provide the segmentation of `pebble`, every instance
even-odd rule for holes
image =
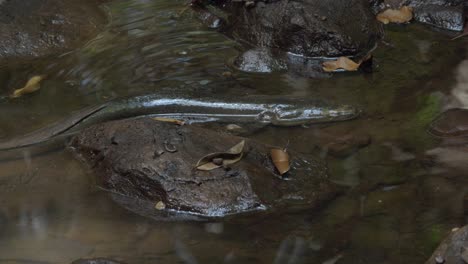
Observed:
[[[232,77],[232,72],[228,71],[226,71],[222,73],[222,76],[228,78]]]
[[[210,83],[212,81],[208,80],[203,80],[198,83],[201,85],[206,85]]]
[[[165,206],[164,202],[160,201],[156,203],[155,208],[155,209],[160,210],[164,210],[166,208],[166,204]]]
[[[221,158],[214,158],[212,161],[212,163],[219,166],[223,165],[223,159]]]
[[[435,258],[436,264],[443,264],[445,261],[443,257],[439,256],[438,256]]]
[[[238,125],[234,124],[230,124],[226,126],[226,130],[230,131],[234,131],[242,129],[242,127]]]

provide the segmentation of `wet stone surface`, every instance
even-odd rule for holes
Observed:
[[[439,246],[435,251],[431,257],[425,264],[435,264],[439,263],[450,264],[463,264],[467,263],[468,259],[468,225],[459,229],[452,231],[448,236]]]
[[[140,214],[156,218],[170,218],[191,219],[195,216],[210,217],[218,217],[258,210],[283,209],[317,208],[338,194],[338,189],[327,180],[326,166],[314,159],[294,152],[290,153],[292,170],[287,174],[288,180],[282,179],[276,171],[269,156],[270,147],[251,140],[211,131],[195,126],[179,126],[164,122],[158,122],[151,119],[137,119],[110,122],[91,127],[83,131],[72,141],[71,146],[88,165],[96,176],[99,185],[113,193],[114,200],[123,206]],[[210,153],[225,151],[241,141],[246,140],[242,161],[226,167],[207,171],[196,170],[195,165],[200,158]]]
[[[426,24],[442,29],[456,31],[462,31],[465,23],[464,4],[466,7],[466,1],[460,0],[429,0],[431,1],[419,0],[370,0],[371,4],[375,12],[377,13],[387,8],[392,8],[396,9],[404,5],[413,7],[414,11],[414,20]]]
[[[77,47],[83,44],[90,39],[95,36],[106,20],[104,13],[98,7],[98,3],[103,1],[90,1],[30,0],[6,0],[0,2],[0,34],[2,37],[0,44],[0,59],[31,58],[39,57],[63,52]],[[86,14],[86,19],[82,19],[82,14]]]

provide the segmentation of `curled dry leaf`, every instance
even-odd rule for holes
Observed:
[[[152,118],[153,120],[163,122],[167,122],[176,124],[181,126],[185,124],[185,122],[184,121],[170,118],[159,117],[156,117]]]
[[[25,86],[23,88],[17,89],[14,92],[11,96],[11,98],[17,98],[25,94],[33,93],[34,92],[40,89],[40,83],[45,77],[45,75],[36,75],[29,79]]]
[[[225,152],[219,152],[211,153],[203,157],[197,162],[196,167],[199,170],[209,171],[220,167],[225,166],[236,163],[236,162],[240,161],[243,155],[243,151],[245,144],[245,140],[243,140]]]
[[[359,68],[360,64],[361,63],[357,63],[350,59],[346,57],[340,57],[336,60],[328,61],[323,62],[322,67],[325,72],[333,72],[339,69],[342,69],[348,71],[355,71]]]
[[[271,149],[270,152],[273,163],[280,174],[281,176],[290,170],[290,164],[289,155],[286,150],[282,149]]]
[[[408,6],[404,6],[399,9],[388,9],[382,12],[377,15],[377,20],[385,24],[392,23],[406,23],[412,20],[413,16],[413,8]]]

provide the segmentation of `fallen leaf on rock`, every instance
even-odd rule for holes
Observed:
[[[360,64],[361,63],[357,63],[350,59],[346,57],[340,57],[336,60],[328,61],[323,62],[322,67],[325,72],[333,72],[339,69],[342,69],[348,71],[355,71],[359,68]]]
[[[272,160],[276,168],[280,174],[281,176],[290,170],[290,164],[289,155],[286,150],[282,149],[271,149],[270,152]]]
[[[185,124],[185,122],[184,121],[170,118],[159,117],[156,117],[152,118],[153,120],[163,122],[167,122],[176,124],[181,126]]]
[[[156,203],[155,208],[155,209],[160,210],[164,210],[166,208],[166,204],[165,206],[164,202],[160,201]]]
[[[404,6],[399,9],[388,9],[382,12],[377,15],[377,20],[383,23],[383,24],[394,23],[406,23],[412,20],[413,16],[413,8],[408,6]]]
[[[236,162],[240,161],[243,155],[243,151],[245,144],[245,140],[243,140],[225,152],[219,152],[211,153],[203,157],[197,162],[196,167],[198,170],[209,171],[220,167],[225,166],[236,163]]]
[[[45,75],[37,75],[35,76],[34,76],[30,79],[28,81],[24,87],[19,89],[16,89],[11,96],[11,98],[17,98],[25,94],[33,93],[34,92],[40,89],[40,83],[45,77]]]

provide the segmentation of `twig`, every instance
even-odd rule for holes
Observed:
[[[455,37],[451,39],[452,41],[463,37],[468,36],[468,32],[464,33]]]

